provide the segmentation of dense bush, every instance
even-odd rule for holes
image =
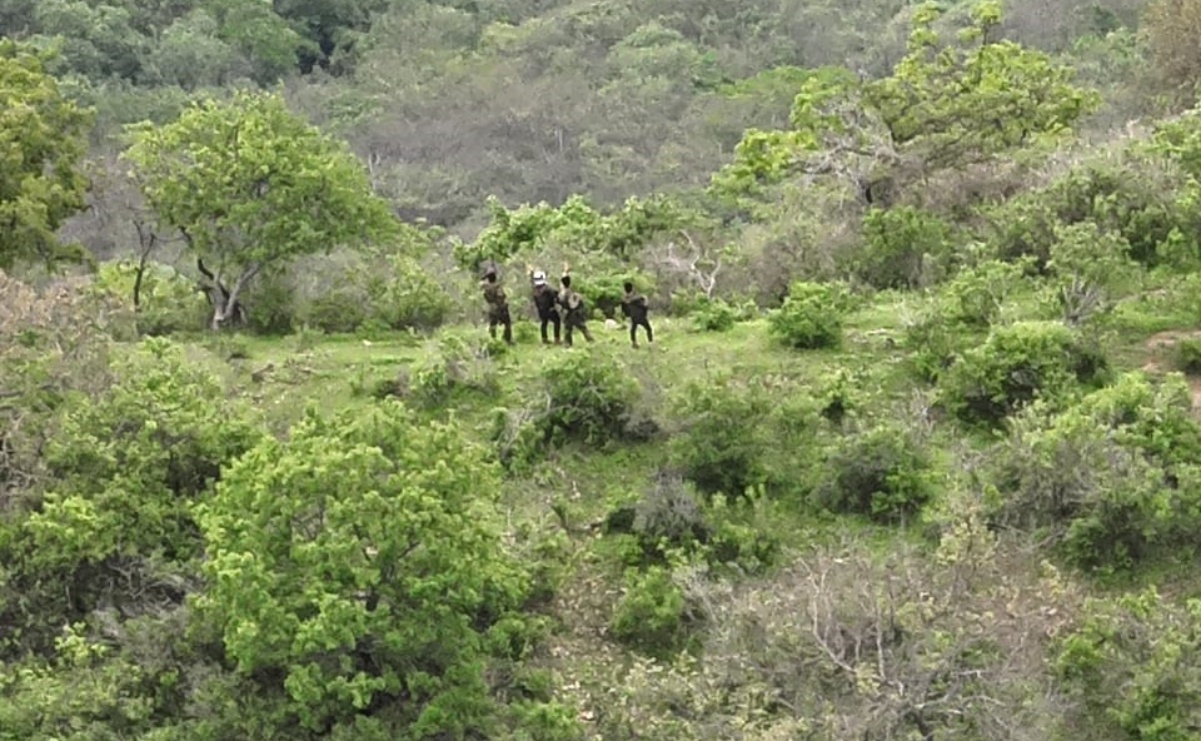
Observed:
[[[644,571],[632,570],[627,571],[625,589],[615,608],[610,627],[614,638],[649,655],[666,659],[686,646],[697,620],[696,612],[678,585],[673,582],[671,570],[663,566],[652,566]]]
[[[226,470],[213,498],[200,508],[199,521],[207,543],[206,569],[211,587],[194,603],[203,621],[220,635],[227,658],[243,673],[271,683],[285,718],[294,718],[298,732],[335,728],[346,734],[374,714],[394,730],[393,736],[488,735],[492,711],[482,673],[482,635],[494,626],[509,625],[528,590],[528,577],[504,550],[496,506],[497,472],[455,424],[423,425],[398,402],[385,402],[370,410],[347,412],[329,420],[309,413],[283,441],[268,438]]]
[[[95,277],[93,285],[95,289],[110,295],[128,306],[136,308],[138,329],[140,333],[153,336],[180,332],[197,331],[205,329],[211,312],[208,302],[195,283],[168,266],[149,261],[143,268],[140,285],[138,281],[138,264],[130,260],[102,264]],[[137,286],[137,305],[133,303]]]
[[[1161,248],[1166,245],[1174,231],[1184,227],[1187,216],[1174,201],[1172,194],[1175,189],[1172,177],[1159,160],[1139,154],[1128,154],[1116,163],[1102,162],[1088,163],[1070,171],[1046,187],[1026,193],[995,209],[991,219],[990,245],[1003,260],[1031,255],[1041,265],[1048,263],[1057,227],[1084,224],[1115,233],[1129,244],[1129,256],[1143,265],[1154,265],[1161,260]]]
[[[1177,369],[1191,376],[1201,375],[1201,340],[1192,338],[1178,340],[1174,348],[1174,363]]]
[[[788,295],[779,309],[770,314],[769,320],[770,332],[781,344],[796,349],[812,349],[835,348],[841,344],[842,330],[843,306],[839,288],[829,285],[799,281],[792,284]]]
[[[542,368],[541,375],[547,399],[546,407],[541,409],[538,424],[546,437],[577,440],[591,444],[598,444],[622,437],[640,386],[625,366],[604,353],[590,349],[583,352],[570,352],[552,359]]]
[[[1153,587],[1114,599],[1090,599],[1076,629],[1060,639],[1053,660],[1054,675],[1063,683],[1070,705],[1063,721],[1072,733],[1091,738],[1173,741],[1195,738],[1201,701],[1201,679],[1196,671],[1201,659],[1201,601],[1194,599],[1172,602]]]
[[[96,395],[71,395],[62,406],[55,435],[46,442],[42,455],[48,476],[36,510],[4,523],[0,544],[6,562],[21,565],[8,572],[0,591],[0,613],[12,624],[20,624],[21,604],[40,606],[42,622],[50,615],[73,621],[103,604],[117,605],[131,614],[158,608],[160,601],[179,602],[184,594],[182,576],[190,571],[203,546],[190,507],[208,494],[224,466],[250,448],[262,435],[244,407],[223,401],[225,390],[216,378],[189,360],[181,347],[162,339],[146,340],[131,356],[114,361],[115,385]],[[24,638],[49,640],[30,625]]]
[[[854,257],[854,268],[859,278],[870,285],[880,289],[899,288],[914,288],[931,281],[949,252],[953,234],[950,226],[936,215],[908,206],[899,206],[894,208],[869,210],[863,219],[864,246]]]
[[[1051,414],[1045,404],[1032,407],[1013,418],[1009,437],[993,452],[989,479],[995,491],[990,505],[994,521],[1005,526],[1046,532],[1072,562],[1087,569],[1124,570],[1187,541],[1201,521],[1201,427],[1192,415],[1190,390],[1179,377],[1156,384],[1140,374],[1127,374],[1110,387],[1095,392],[1058,414]]]
[[[833,511],[866,515],[878,521],[894,521],[913,515],[933,496],[932,466],[927,450],[908,431],[892,425],[880,425],[855,434],[836,442],[826,456],[823,479],[815,489],[817,502]]]
[[[715,379],[702,383],[690,383],[673,399],[671,413],[678,420],[679,428],[670,440],[670,460],[704,494],[724,493],[732,497],[741,496],[748,488],[766,481],[764,463],[769,437],[765,422],[773,407],[772,401],[760,386],[740,384],[732,379]]]
[[[499,392],[499,382],[497,371],[487,345],[455,334],[447,334],[437,341],[437,350],[406,373],[402,385],[399,378],[396,386],[389,385],[384,388],[389,394],[411,398],[424,407],[437,407],[447,404],[463,392],[475,392],[490,396]]]
[[[441,285],[413,258],[403,254],[369,253],[344,256],[339,262],[324,267],[333,274],[320,276],[317,282],[297,286],[299,305],[297,323],[328,332],[350,332],[366,328],[429,331],[441,326],[452,309],[451,299]]]
[[[993,329],[982,345],[962,352],[955,364],[938,379],[944,403],[953,414],[966,422],[995,424],[1020,407],[1038,398],[1068,399],[1081,383],[1093,383],[1105,377],[1108,361],[1076,332],[1060,323],[1036,321],[1027,321]]]

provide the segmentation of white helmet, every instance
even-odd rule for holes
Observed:
[[[546,277],[544,272],[540,271],[535,271],[532,276],[534,285],[539,286],[546,284]]]

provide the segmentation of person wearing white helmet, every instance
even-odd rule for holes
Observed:
[[[549,324],[553,324],[553,332],[554,342],[557,346],[561,341],[561,320],[557,305],[557,298],[555,292],[547,284],[545,272],[526,265],[533,285],[533,299],[541,324],[541,336],[543,344],[550,344],[547,330]]]

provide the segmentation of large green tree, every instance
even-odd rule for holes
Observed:
[[[990,162],[1000,155],[1071,131],[1076,122],[1099,105],[1099,95],[1072,83],[1074,71],[1046,54],[997,37],[1002,18],[999,3],[986,0],[972,8],[972,24],[959,33],[958,43],[951,42],[935,28],[943,12],[935,3],[925,3],[915,10],[906,54],[887,77],[864,81],[846,69],[830,68],[805,80],[794,103],[791,129],[779,131],[748,130],[737,148],[735,161],[713,178],[718,191],[742,195],[789,177],[833,175],[856,188],[865,204],[887,207],[903,189],[940,172]]]
[[[160,127],[145,122],[132,127],[133,142],[124,155],[134,166],[133,175],[151,207],[168,226],[179,229],[198,261],[198,266],[212,282],[212,329],[218,329],[241,312],[239,300],[250,281],[262,272],[278,269],[296,257],[338,247],[397,240],[406,229],[394,216],[387,202],[373,193],[366,168],[343,143],[326,135],[289,110],[280,94],[237,92],[230,101],[207,99],[191,106],[175,121]]]
[[[286,443],[270,438],[225,470],[213,499],[201,506],[200,523],[209,549],[206,570],[211,585],[196,605],[222,634],[227,654],[243,673],[279,678],[290,699],[289,712],[308,729],[362,730],[384,707],[393,726],[407,729],[399,738],[461,738],[489,715],[481,667],[485,628],[519,605],[529,582],[503,548],[496,506],[498,470],[455,424],[422,425],[399,401],[388,404],[327,419],[311,414],[294,427]]]
[[[24,45],[8,40],[0,40],[0,268],[10,268],[18,260],[53,262],[80,260],[85,254],[81,247],[61,244],[54,233],[64,220],[84,207],[88,181],[79,168],[86,149],[86,136],[93,114],[63,97],[54,78],[45,71],[47,57]]]

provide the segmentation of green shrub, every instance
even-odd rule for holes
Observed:
[[[594,444],[600,444],[621,436],[624,431],[640,387],[625,367],[602,352],[589,348],[583,352],[578,351],[561,354],[554,358],[542,369],[541,376],[548,404],[539,414],[538,425],[548,440],[558,437]]]
[[[1201,340],[1189,338],[1180,340],[1174,348],[1175,359],[1175,365],[1177,369],[1191,376],[1201,375]]]
[[[782,344],[793,349],[810,349],[837,348],[841,344],[843,311],[838,290],[828,285],[799,281],[792,284],[781,308],[771,313],[769,320],[770,333]]]
[[[739,312],[722,299],[714,299],[700,304],[691,314],[694,329],[699,332],[723,332],[733,328],[739,320]]]
[[[1126,374],[1111,387],[1096,391],[1057,415],[1045,404],[1034,405],[1012,418],[1010,435],[993,450],[986,470],[995,492],[990,499],[990,516],[996,524],[1045,532],[1072,564],[1093,570],[1120,571],[1188,542],[1201,522],[1201,426],[1192,415],[1190,390],[1179,376],[1156,385],[1140,374]]]
[[[211,312],[207,300],[194,283],[169,266],[151,261],[145,264],[136,314],[139,333],[152,336],[205,329]],[[132,306],[138,267],[134,261],[123,260],[102,264],[94,278],[93,286],[95,290],[113,297],[125,305]]]
[[[1056,642],[1051,666],[1069,704],[1062,721],[1067,734],[1086,738],[1127,739],[1131,741],[1183,741],[1197,737],[1197,710],[1201,705],[1201,680],[1196,669],[1201,660],[1201,600],[1189,599],[1176,603],[1161,596],[1154,587],[1113,599],[1089,599],[1074,630]]]
[[[1020,407],[1038,398],[1056,398],[1072,394],[1080,383],[1092,383],[1105,377],[1108,361],[1070,328],[1055,322],[1029,321],[993,329],[982,345],[963,352],[958,360],[939,380],[943,400],[950,411],[961,420],[971,423],[996,424]]]
[[[278,336],[290,333],[296,325],[297,309],[297,298],[292,282],[286,274],[275,274],[268,276],[260,275],[246,292],[243,301],[247,311],[248,329],[259,334]]]
[[[369,307],[362,293],[351,287],[339,287],[309,300],[300,316],[303,325],[331,333],[349,333],[354,331],[369,318]]]
[[[768,439],[764,426],[765,419],[773,408],[772,400],[759,388],[739,385],[730,379],[691,383],[672,400],[672,413],[681,426],[669,443],[670,461],[706,495],[721,492],[733,497],[740,496],[749,487],[767,480],[763,464],[764,449]]]
[[[328,332],[360,332],[376,333],[405,330],[428,332],[442,325],[453,307],[451,298],[438,281],[413,258],[405,254],[368,253],[351,255],[343,264],[323,266],[333,274],[322,277],[323,284],[300,289],[302,308],[297,317],[299,323]]]
[[[439,340],[436,352],[414,367],[408,375],[407,384],[399,383],[381,386],[380,391],[403,392],[400,386],[407,385],[410,395],[423,406],[431,408],[447,404],[460,393],[476,393],[492,396],[499,392],[499,379],[485,340],[473,342],[457,335],[446,335]]]
[[[668,550],[684,548],[707,541],[710,533],[703,511],[683,480],[667,476],[660,476],[633,508],[633,518],[630,524],[631,530],[638,538],[648,556],[663,558]]]
[[[864,241],[863,247],[853,260],[855,271],[860,279],[877,289],[912,288],[920,286],[936,265],[949,251],[953,234],[951,227],[936,215],[908,206],[900,206],[887,209],[872,208],[865,216],[863,221]]]
[[[1003,262],[996,260],[987,260],[960,272],[942,288],[941,294],[944,299],[946,319],[972,327],[988,327],[998,318],[1005,303],[1021,286],[1024,279],[1034,267],[1030,258],[1013,262]]]
[[[610,626],[611,631],[616,639],[642,652],[657,658],[667,658],[684,648],[688,641],[690,630],[695,620],[692,607],[680,587],[675,583],[669,570],[660,566],[651,566],[643,573],[631,568],[627,573],[624,592],[616,607]]]
[[[825,475],[816,490],[817,502],[835,512],[862,514],[881,521],[891,521],[907,517],[918,511],[933,496],[933,485],[930,477],[931,463],[925,450],[906,430],[883,424],[837,442],[828,454],[824,465]]]
[[[368,264],[375,270],[364,278],[369,309],[367,314],[391,330],[413,329],[428,332],[442,325],[451,310],[451,299],[438,281],[414,259],[401,255],[393,255]]]

